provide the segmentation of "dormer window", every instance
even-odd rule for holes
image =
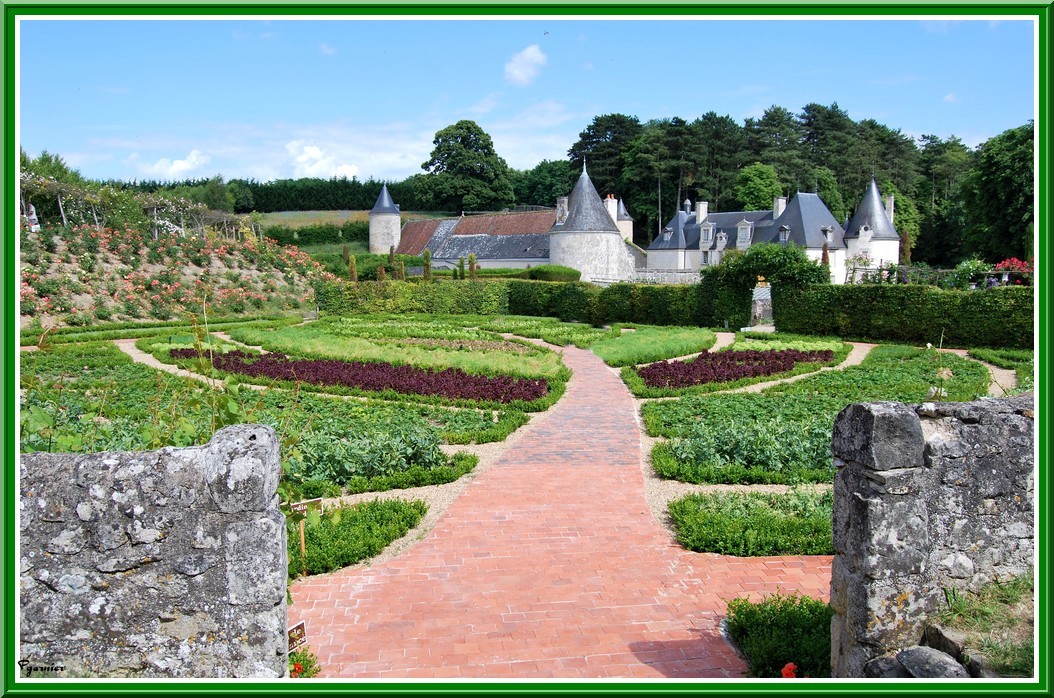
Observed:
[[[702,241],[708,243],[711,241],[713,232],[713,226],[708,224],[701,227],[701,233]]]
[[[663,231],[663,241],[669,241],[672,236],[672,228],[666,227]]]
[[[824,235],[825,241],[828,245],[833,244],[833,226],[824,226],[820,228]]]
[[[789,239],[790,227],[786,225],[781,225],[779,228],[779,240],[780,244],[786,244]]]
[[[737,247],[744,248],[750,244],[750,240],[751,226],[750,222],[745,219],[739,223],[737,227]]]

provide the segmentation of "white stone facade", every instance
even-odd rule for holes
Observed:
[[[551,233],[549,239],[549,255],[550,263],[570,267],[581,271],[581,281],[591,281],[595,279],[610,280],[628,280],[634,277],[634,258],[626,243],[618,232],[592,232],[571,231]]]
[[[369,253],[374,254],[387,254],[392,247],[398,248],[401,237],[401,222],[399,213],[371,213],[369,217]]]

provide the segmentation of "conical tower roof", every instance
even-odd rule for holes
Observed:
[[[846,230],[844,238],[859,238],[861,229],[866,225],[872,232],[872,239],[899,239],[899,236],[892,223],[887,216],[878,187],[873,177],[866,189],[864,197],[853,216]]]
[[[370,214],[400,214],[399,207],[393,201],[389,193],[385,183],[382,188],[374,207],[371,209]]]
[[[570,195],[568,206],[568,215],[560,229],[564,232],[619,232],[607,209],[583,166],[583,170]]]
[[[617,211],[617,221],[633,221],[632,217],[630,216],[626,207],[624,203],[623,199],[620,198],[618,202]]]

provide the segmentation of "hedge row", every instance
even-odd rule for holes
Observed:
[[[279,244],[303,246],[325,244],[358,242],[367,243],[369,234],[369,225],[367,221],[345,221],[339,225],[332,223],[325,223],[296,227],[292,227],[281,225],[275,225],[264,228],[263,235],[274,240]]]
[[[317,302],[323,312],[339,315],[386,313],[479,314],[484,315],[508,314],[509,310],[507,281],[482,282],[440,281],[432,283],[416,283],[393,281],[379,282],[361,282],[357,284],[338,282],[319,282],[315,287]]]
[[[948,290],[916,285],[818,285],[797,289],[773,289],[773,321],[779,331],[803,334],[837,336],[849,339],[903,342],[961,347],[987,346],[1031,349],[1034,341],[1034,289],[1030,287],[1002,287],[972,291]]]
[[[506,314],[552,317],[568,322],[584,322],[598,326],[618,322],[665,325],[721,326],[725,319],[716,315],[714,299],[718,294],[711,284],[679,285],[642,285],[622,283],[603,288],[583,282],[557,282],[505,279],[473,282],[403,283],[399,282],[347,284],[341,283],[320,283],[316,288],[319,307],[325,312],[341,315],[387,312],[410,312],[468,314]],[[741,311],[728,321],[733,328],[743,326],[749,319],[749,295]]]

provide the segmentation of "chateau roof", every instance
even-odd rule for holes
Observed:
[[[583,166],[583,171],[573,189],[569,198],[567,217],[562,225],[556,226],[553,232],[610,232],[619,233],[618,229],[608,212],[602,200]]]
[[[876,181],[872,178],[866,189],[863,199],[857,208],[845,232],[845,238],[859,238],[861,229],[866,225],[872,232],[872,239],[899,239],[899,235],[887,215]]]
[[[755,234],[751,242],[779,242],[779,230],[783,225],[789,228],[788,242],[812,249],[822,249],[825,242],[824,227],[831,227],[831,241],[828,246],[831,250],[845,248],[842,228],[817,194],[800,192],[791,199],[781,215],[759,235]]]
[[[399,207],[393,201],[389,193],[385,184],[382,189],[370,214],[400,214]]]

